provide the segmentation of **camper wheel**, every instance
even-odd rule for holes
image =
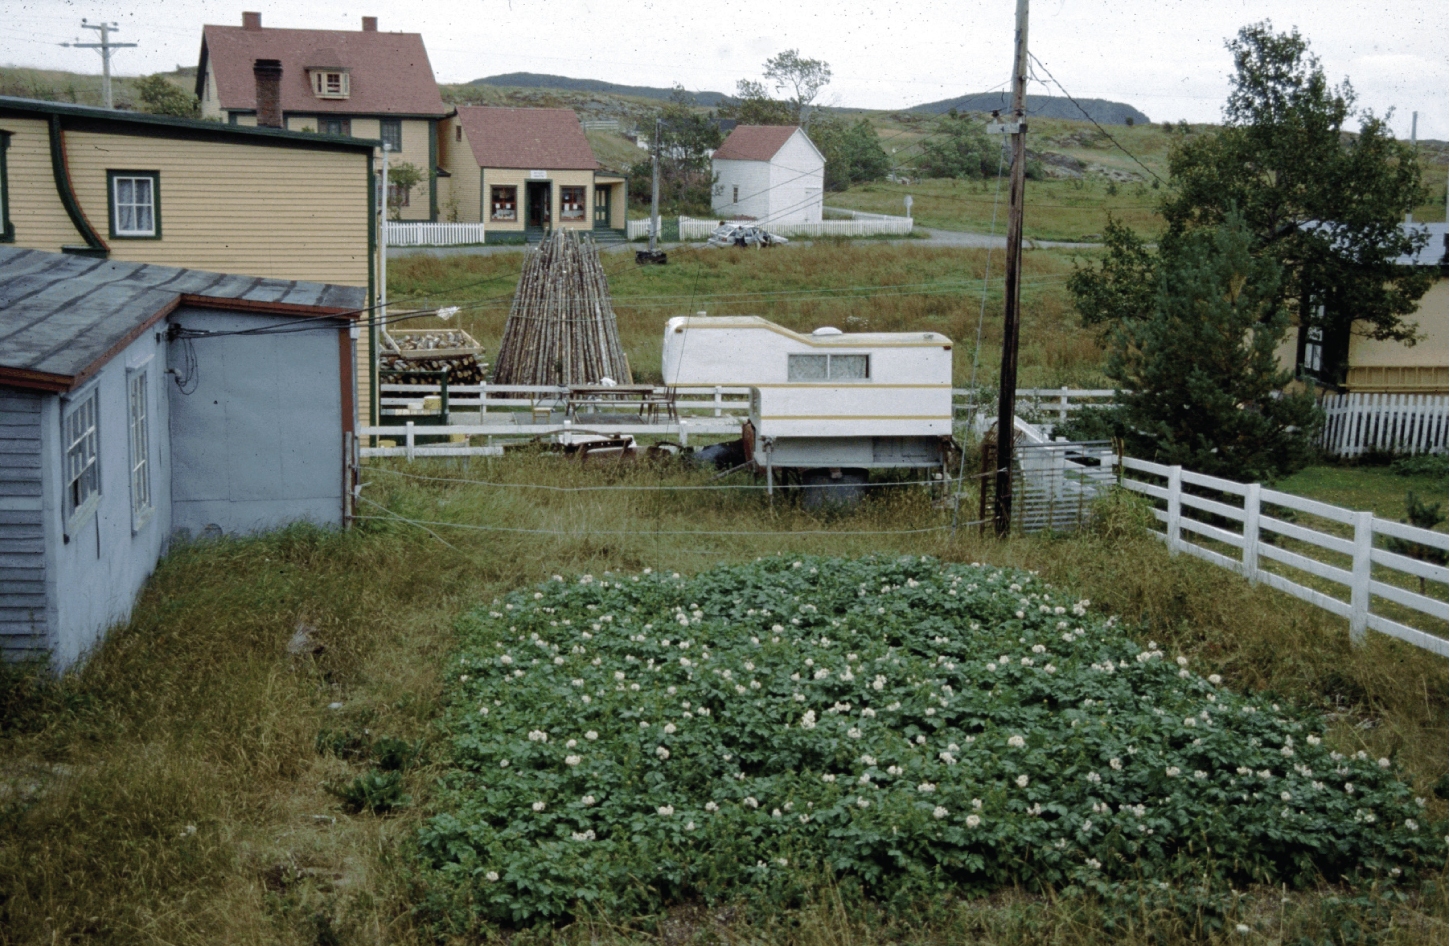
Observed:
[[[836,468],[820,468],[804,471],[801,476],[801,506],[808,510],[820,510],[832,507],[841,507],[855,505],[865,496],[868,471],[864,469]]]

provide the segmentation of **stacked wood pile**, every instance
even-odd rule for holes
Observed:
[[[616,318],[597,247],[588,236],[563,228],[527,255],[495,362],[493,384],[554,385],[595,384],[607,378],[622,384],[632,383],[632,375],[619,338]]]
[[[428,384],[437,383],[433,379],[421,378],[415,373],[420,371],[433,372],[448,370],[448,383],[469,385],[484,383],[484,365],[479,359],[483,348],[464,330],[428,330],[392,333],[385,329],[382,334],[379,358],[379,365],[382,383]]]

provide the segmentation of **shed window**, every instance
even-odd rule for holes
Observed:
[[[491,191],[491,219],[497,221],[517,221],[517,186],[492,186]]]
[[[73,528],[95,507],[100,491],[98,456],[98,388],[93,388],[89,394],[69,406],[63,415],[62,430],[65,451],[64,466],[65,483],[64,500],[64,512],[68,530]]]
[[[397,153],[402,151],[402,131],[401,120],[385,120],[380,121],[380,137],[383,143],[389,147],[392,152]]]
[[[111,236],[115,238],[130,238],[153,239],[160,237],[159,193],[159,172],[110,171]]]
[[[869,379],[869,354],[788,354],[788,380],[793,382],[842,381],[860,381]]]
[[[581,221],[585,219],[586,211],[585,205],[586,197],[586,189],[581,186],[563,186],[561,190],[561,209],[560,216],[562,221]]]
[[[141,529],[150,518],[153,508],[149,461],[148,372],[143,369],[132,372],[128,377],[128,403],[129,425],[131,507],[133,531]]]

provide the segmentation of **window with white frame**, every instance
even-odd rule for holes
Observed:
[[[158,184],[160,176],[155,172],[128,172],[114,171],[109,173],[111,206],[111,235],[116,238],[156,238],[160,236],[159,204]]]
[[[153,508],[149,458],[148,372],[142,369],[131,372],[128,377],[128,403],[129,425],[131,505],[133,530],[140,530],[149,519]]]
[[[869,379],[869,356],[864,354],[788,354],[788,382],[861,381]]]
[[[98,389],[93,389],[89,394],[66,407],[62,421],[65,487],[64,500],[64,512],[68,528],[73,527],[94,508],[100,492],[99,465],[99,410]]]

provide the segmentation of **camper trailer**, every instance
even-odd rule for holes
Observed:
[[[750,388],[750,417],[744,433],[745,456],[766,471],[769,484],[780,469],[798,470],[807,484],[863,484],[870,468],[944,467],[952,436],[952,340],[936,332],[848,333],[827,326],[803,335],[756,316],[693,317],[670,318],[666,327],[661,364],[667,386],[722,386]]]

